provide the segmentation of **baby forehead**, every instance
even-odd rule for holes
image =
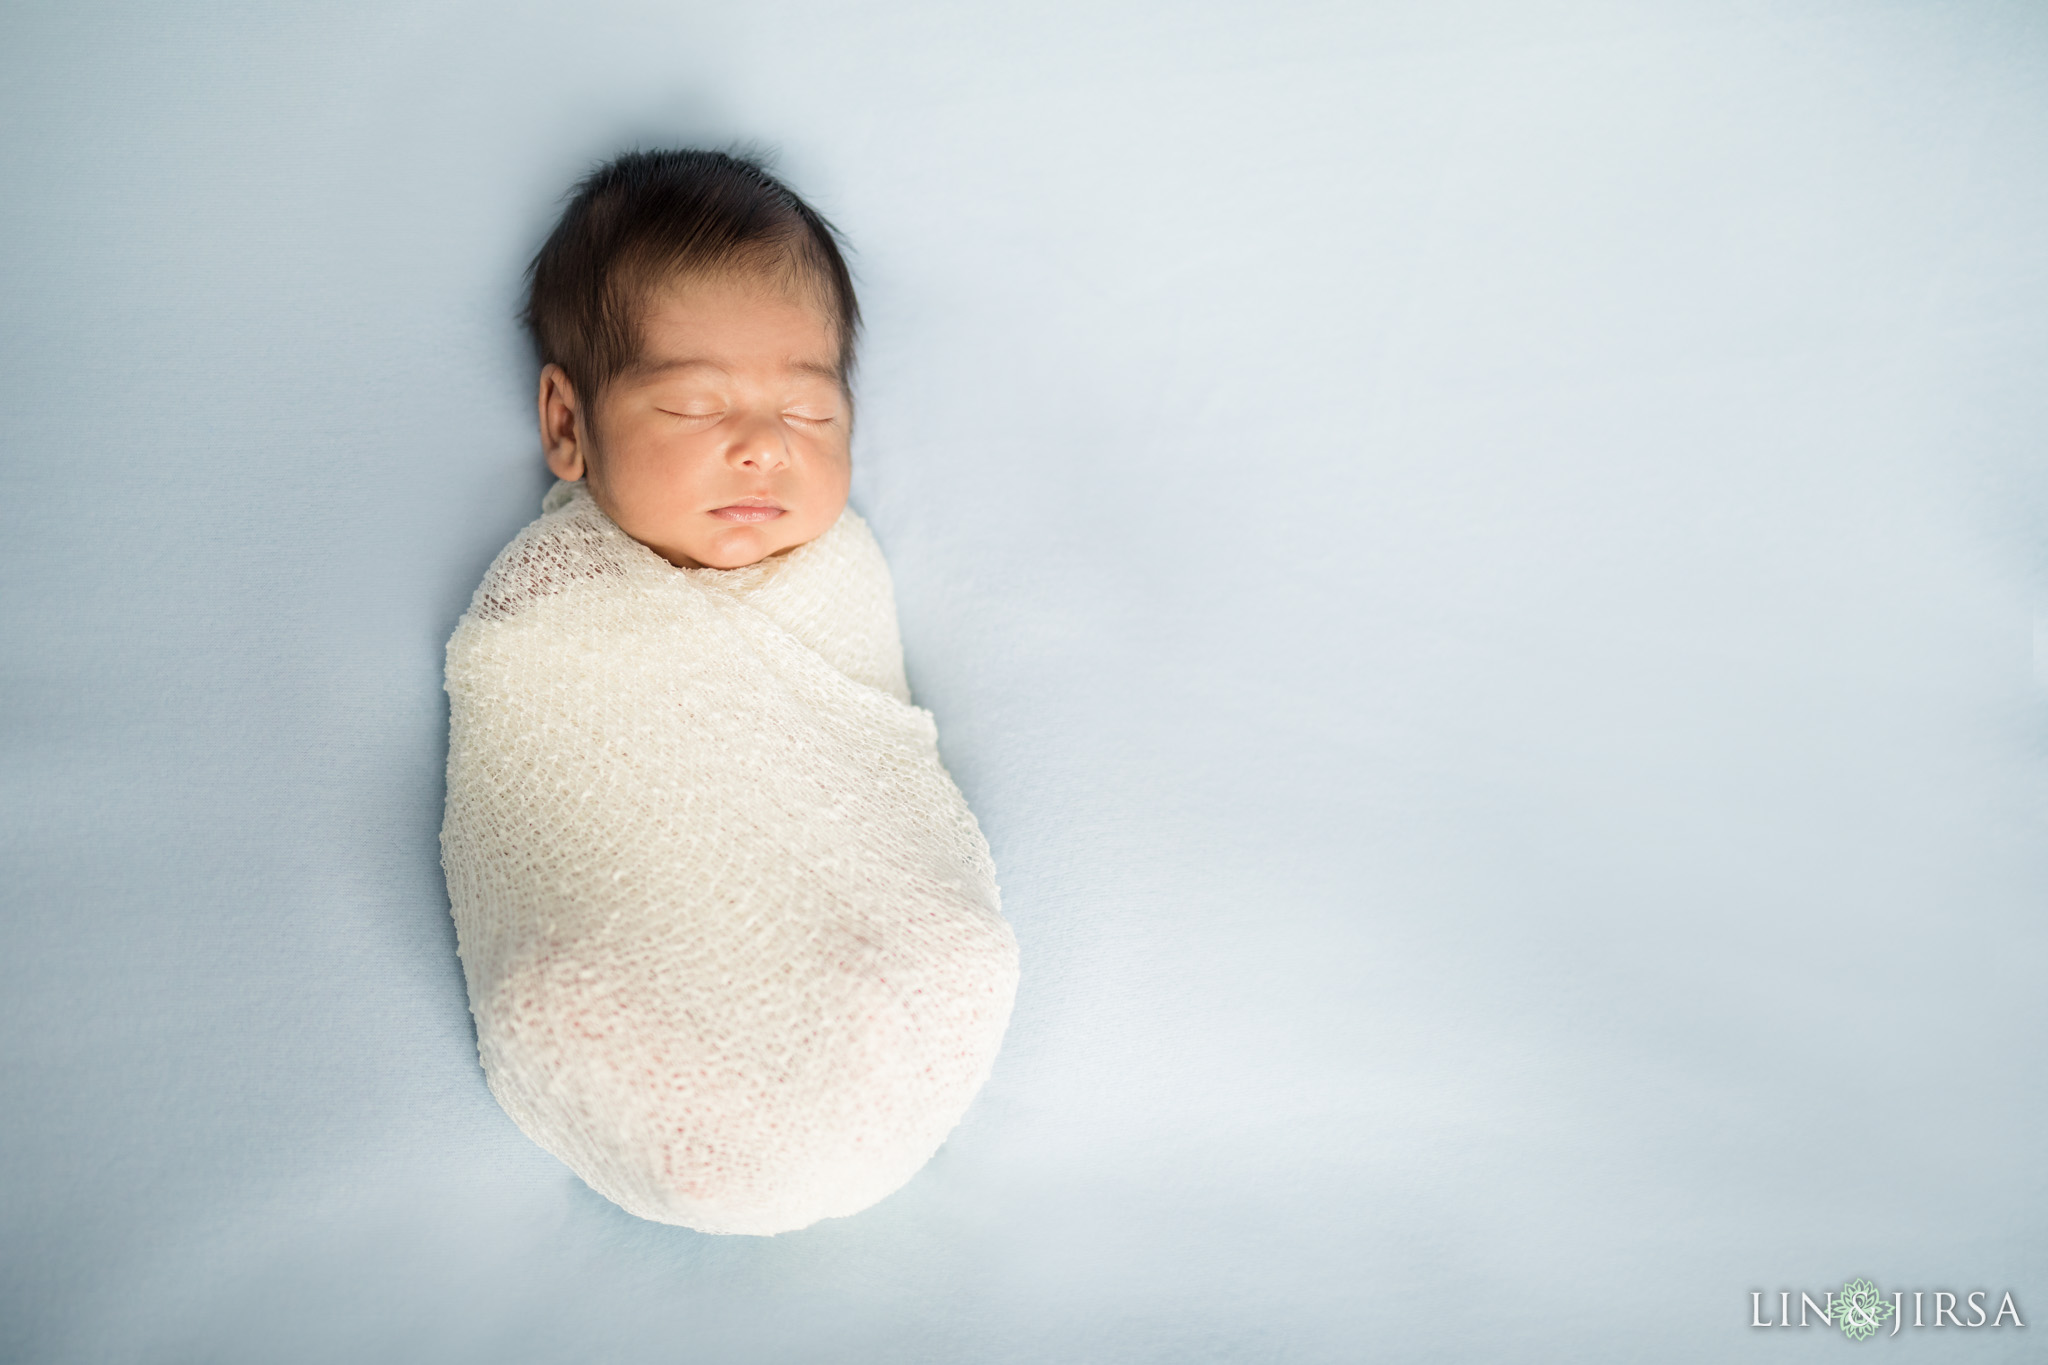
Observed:
[[[645,292],[638,310],[636,355],[625,369],[634,379],[712,377],[744,373],[789,378],[816,378],[838,383],[842,378],[841,341],[832,316],[812,292],[738,275],[672,280]]]
[[[800,384],[813,384],[837,388],[843,383],[834,365],[792,356],[777,358],[768,357],[668,355],[644,355],[627,368],[622,377],[637,385],[671,381],[681,383],[696,381],[709,383],[763,379]]]

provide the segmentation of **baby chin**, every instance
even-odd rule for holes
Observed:
[[[714,524],[686,551],[690,558],[707,567],[726,569],[744,567],[792,549],[812,539],[825,528],[810,525],[815,520],[781,508],[737,507],[720,509],[705,515]]]

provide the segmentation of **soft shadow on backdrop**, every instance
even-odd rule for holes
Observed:
[[[18,1361],[1212,1361],[1790,1359],[1824,1343],[1748,1327],[1751,1291],[1986,1288],[2048,1313],[2042,1095],[2048,590],[2048,11],[2035,4],[1556,3],[1279,5],[33,4],[0,12],[0,338],[8,496],[1,508],[0,1355]],[[781,170],[849,233],[870,323],[854,496],[894,564],[912,681],[991,840],[1025,965],[1014,1028],[989,1089],[929,1169],[874,1211],[770,1240],[714,1239],[630,1220],[516,1133],[482,1086],[436,856],[446,724],[439,651],[484,566],[542,494],[518,276],[575,176],[626,146],[741,140],[779,148]],[[2028,1333],[1909,1333],[1917,1359],[2018,1360]]]

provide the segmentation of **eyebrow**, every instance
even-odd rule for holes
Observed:
[[[708,358],[690,357],[636,362],[628,371],[636,377],[649,377],[677,370],[700,367],[716,369],[725,372],[725,367]],[[785,371],[811,375],[837,382],[841,380],[838,371],[831,366],[811,361],[792,359],[785,363]]]

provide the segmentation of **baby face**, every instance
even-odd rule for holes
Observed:
[[[562,479],[584,478],[592,497],[623,531],[680,567],[742,567],[805,544],[830,528],[844,510],[850,481],[850,414],[845,390],[836,376],[837,339],[825,312],[812,301],[764,280],[740,277],[680,281],[657,292],[643,312],[640,359],[601,390],[594,405],[581,403],[558,366],[542,372],[539,397],[542,432],[550,469]]]

